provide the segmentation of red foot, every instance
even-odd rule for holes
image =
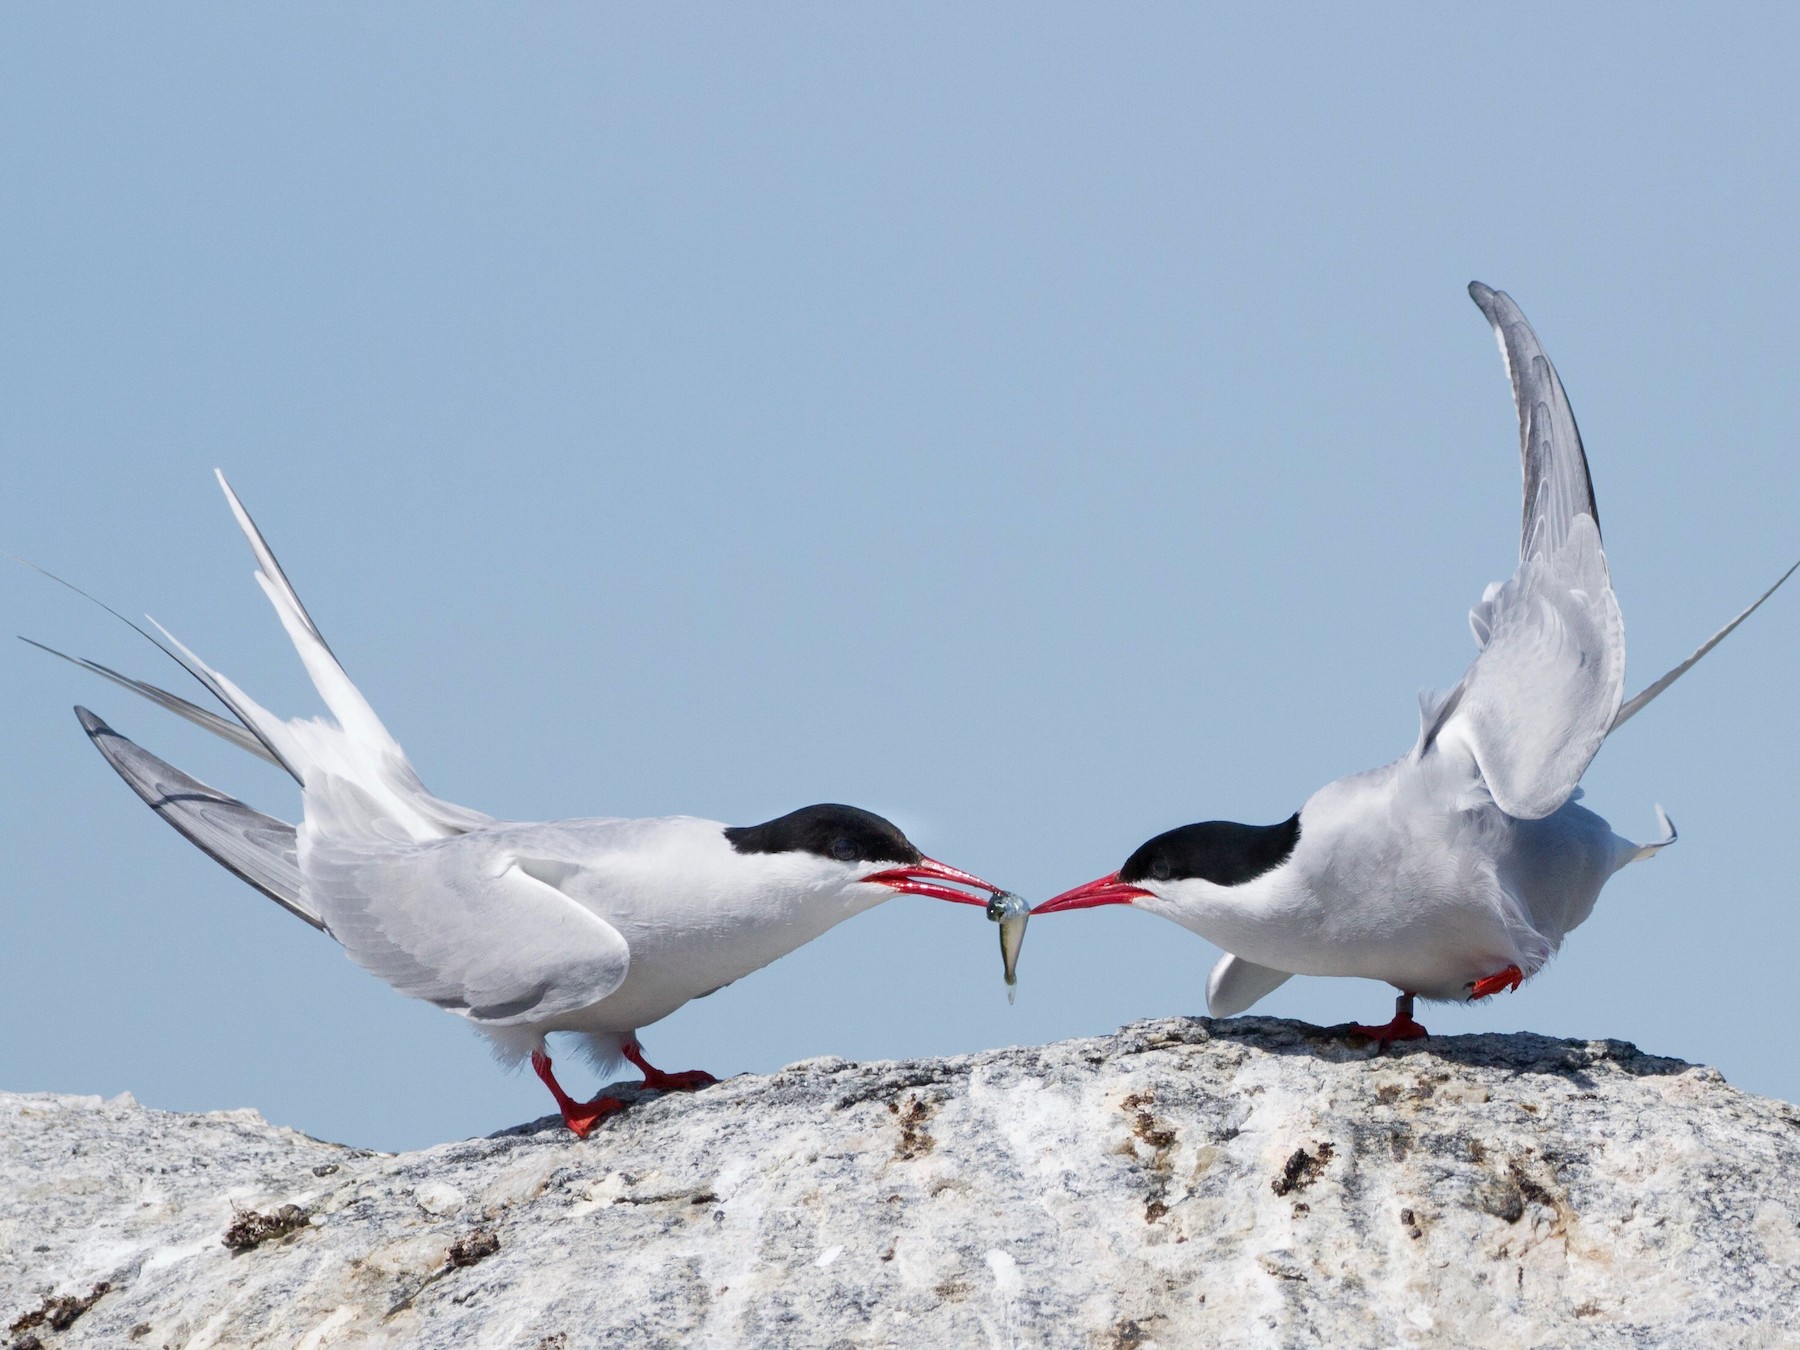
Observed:
[[[644,1088],[663,1092],[674,1091],[693,1091],[717,1082],[716,1078],[705,1071],[694,1070],[669,1073],[656,1069],[644,1059],[640,1047],[628,1043],[622,1047],[623,1056],[644,1074]]]
[[[568,1096],[553,1075],[551,1059],[543,1051],[534,1051],[531,1058],[533,1069],[549,1089],[556,1100],[566,1125],[579,1138],[585,1139],[594,1126],[603,1118],[625,1108],[625,1103],[616,1098],[600,1095],[586,1103],[578,1103]]]
[[[1414,994],[1404,992],[1396,999],[1396,1014],[1389,1023],[1379,1026],[1353,1025],[1350,1031],[1376,1041],[1377,1053],[1381,1053],[1389,1042],[1409,1040],[1426,1039],[1429,1034],[1425,1028],[1413,1018]]]
[[[1398,1015],[1388,1023],[1378,1026],[1356,1024],[1351,1027],[1351,1031],[1382,1044],[1392,1041],[1426,1039],[1429,1035],[1428,1030],[1410,1016]]]
[[[1481,999],[1504,990],[1517,990],[1524,977],[1522,971],[1515,965],[1510,965],[1499,973],[1479,980],[1473,983],[1469,997],[1471,1001]]]

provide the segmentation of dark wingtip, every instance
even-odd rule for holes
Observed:
[[[114,735],[113,729],[95,714],[83,706],[75,705],[73,709],[84,730],[91,738],[103,735]]]
[[[1494,316],[1494,311],[1504,294],[1478,281],[1471,281],[1467,288],[1468,294],[1473,301],[1492,322]]]

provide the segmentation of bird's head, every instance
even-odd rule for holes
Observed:
[[[874,813],[841,804],[821,804],[805,807],[759,825],[727,828],[724,834],[738,854],[786,855],[803,866],[820,884],[879,888],[882,899],[892,894],[919,895],[956,903],[986,906],[991,896],[1003,890],[973,875],[927,857],[894,824]]]
[[[1233,822],[1211,821],[1182,826],[1154,837],[1137,848],[1117,871],[1057,895],[1033,908],[1033,915],[1098,906],[1164,900],[1178,903],[1201,889],[1238,886],[1283,864],[1292,853],[1301,833],[1298,812],[1287,821],[1271,826],[1247,826]]]

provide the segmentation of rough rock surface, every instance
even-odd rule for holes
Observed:
[[[396,1157],[318,1142],[243,1111],[191,1117],[87,1098],[0,1095],[0,1344],[58,1346],[580,1346],[675,1343],[729,1346],[1800,1345],[1800,1109],[1733,1091],[1716,1073],[1611,1042],[1577,1043],[1526,1035],[1449,1037],[1375,1056],[1367,1045],[1295,1023],[1249,1018],[1144,1022],[1111,1037],[915,1063],[804,1062],[767,1077],[741,1077],[691,1096],[647,1097],[580,1143],[550,1121]]]

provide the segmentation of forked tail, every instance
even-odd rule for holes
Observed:
[[[258,563],[256,576],[333,719],[285,719],[273,714],[152,620],[163,640],[102,605],[178,662],[230,712],[231,720],[155,685],[34,643],[281,767],[302,785],[306,799],[306,828],[316,835],[342,837],[373,833],[391,839],[395,826],[414,839],[440,838],[490,824],[492,817],[438,799],[426,791],[402,750],[346,674],[240,500],[220,472],[217,479]],[[84,726],[113,767],[160,814],[210,856],[312,924],[320,921],[300,900],[294,827],[263,815],[193,779],[120,736],[91,713],[77,709]]]

